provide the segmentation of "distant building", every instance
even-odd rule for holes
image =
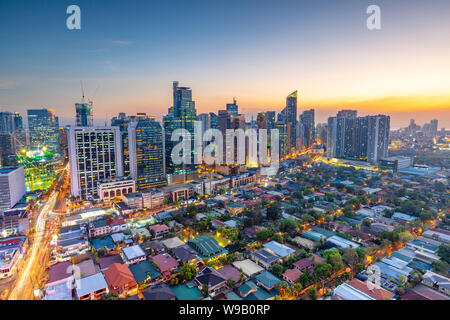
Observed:
[[[25,186],[24,167],[2,167],[0,170],[0,213],[4,210],[9,209],[15,206],[22,198],[26,192]]]

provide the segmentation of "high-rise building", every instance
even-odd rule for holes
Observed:
[[[14,135],[15,134],[9,134],[3,133],[5,134],[0,134],[0,166],[10,165],[10,160],[12,160],[15,158],[16,150],[16,141]]]
[[[356,117],[356,111],[352,112],[339,112],[337,116],[328,118],[327,153],[328,157],[342,158],[347,159],[363,161],[367,161],[371,163],[375,163],[382,158],[386,158],[388,154],[390,123],[390,117],[383,115],[360,117]]]
[[[310,109],[303,112],[300,116],[300,122],[302,126],[302,128],[303,146],[307,148],[311,147],[315,140],[315,116],[314,109]]]
[[[209,114],[210,124],[210,128],[213,129],[218,129],[218,117],[215,113],[211,112]]]
[[[58,117],[55,116],[54,110],[47,109],[43,108],[44,109],[33,109],[27,110],[30,141],[31,148],[36,149],[47,148],[47,150],[53,153],[60,154],[59,135],[59,124]]]
[[[88,103],[77,103],[75,104],[76,110],[76,126],[87,127],[93,126],[93,104],[90,100]]]
[[[430,133],[432,137],[433,137],[437,136],[438,130],[438,120],[436,119],[432,119],[430,122]]]
[[[236,116],[239,114],[238,109],[238,107],[237,102],[235,98],[233,98],[233,103],[229,104],[226,105],[226,109],[231,115]]]
[[[122,161],[123,173],[125,177],[130,176],[130,166],[129,145],[129,141],[128,128],[132,117],[127,117],[125,113],[119,113],[118,117],[113,117],[111,120],[111,126],[116,126],[120,128],[121,141],[122,151]]]
[[[160,123],[156,121],[154,117],[147,116],[144,114],[138,114],[133,122],[131,122],[128,129],[129,145],[130,171],[130,175],[136,182],[136,188],[140,191],[146,190],[167,185],[165,174],[165,165],[164,138],[163,129]]]
[[[15,132],[15,121],[14,114],[10,112],[4,111],[6,112],[0,112],[0,134],[11,134]]]
[[[190,88],[186,87],[179,87],[179,82],[175,81],[173,83],[173,106],[169,108],[167,115],[163,117],[163,124],[165,132],[166,164],[166,168],[169,183],[182,183],[197,179],[197,166],[195,163],[195,122],[197,118],[195,103],[192,99],[192,92]],[[176,129],[184,129],[189,133],[191,141],[191,148],[189,156],[191,162],[184,161],[180,164],[174,163],[171,156],[173,148],[178,142],[172,140],[172,135]],[[181,138],[184,140],[189,138],[187,134]]]
[[[296,138],[297,118],[297,105],[298,93],[299,92],[295,91],[287,96],[286,101],[286,106],[281,112],[282,117],[287,126],[287,147],[288,153],[292,152],[296,147],[296,141],[295,136]]]
[[[69,153],[71,194],[75,197],[80,197],[84,199],[92,198],[97,196],[97,182],[101,180],[123,176],[121,141],[120,130],[118,127],[78,127],[70,126],[68,134],[68,145]]]
[[[25,188],[24,167],[2,167],[0,170],[0,215],[5,210],[9,209],[15,206],[22,198],[26,192]]]
[[[266,117],[266,112],[259,112],[257,115],[256,124],[257,122],[257,127],[260,129],[267,129],[268,125],[267,116]]]

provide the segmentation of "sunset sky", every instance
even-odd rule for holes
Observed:
[[[80,80],[84,83],[86,96],[94,100],[94,117],[99,124],[123,111],[129,114],[144,112],[160,118],[172,103],[171,82],[177,79],[182,86],[191,86],[198,113],[216,112],[237,97],[241,113],[254,114],[263,110],[281,111],[288,93],[299,90],[299,113],[306,109],[316,108],[316,122],[323,122],[342,108],[356,108],[360,114],[390,113],[392,128],[407,126],[411,117],[421,124],[433,118],[439,118],[439,127],[450,127],[450,1],[446,0],[295,0],[291,1],[215,0],[170,1],[60,0],[0,0],[0,110],[19,111],[25,116],[28,108],[47,107],[55,110],[62,124],[73,124],[75,116],[74,103],[81,99]],[[371,31],[366,28],[366,8],[374,3],[381,7],[382,30]],[[66,28],[66,8],[73,3],[81,7],[82,29],[71,31]]]

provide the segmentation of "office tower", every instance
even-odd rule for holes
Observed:
[[[90,100],[88,103],[83,103],[85,102],[75,104],[76,110],[76,126],[85,127],[89,127],[94,125],[93,122],[93,104]]]
[[[25,187],[24,168],[19,166],[20,167],[4,167],[0,168],[0,214],[5,210],[9,209],[15,206],[22,198],[26,194]]]
[[[57,158],[55,162],[53,153],[47,152],[41,149],[28,150],[30,151],[23,150],[17,154],[17,164],[24,167],[25,183],[26,191],[34,191],[38,190],[43,191],[48,190],[52,185],[57,177],[57,172],[55,172],[55,165],[57,162]]]
[[[10,112],[4,111],[6,112],[0,112],[0,134],[9,134],[14,133],[15,129],[15,127],[14,114]]]
[[[111,126],[115,127],[116,126],[120,128],[121,141],[122,153],[122,159],[123,175],[126,177],[130,176],[130,167],[129,144],[129,139],[128,128],[132,117],[127,117],[125,113],[119,113],[118,117],[113,117],[111,120]]]
[[[31,148],[36,149],[46,148],[50,152],[58,154],[60,153],[59,136],[59,124],[58,117],[55,116],[54,110],[47,109],[43,108],[44,109],[33,109],[27,110],[30,141]]]
[[[233,98],[233,102],[232,104],[228,104],[226,105],[226,109],[231,115],[236,116],[239,114],[238,109],[238,107],[237,102],[235,98]]]
[[[376,116],[369,116],[368,148],[368,157],[367,161],[370,163],[375,163],[379,160],[388,157],[388,151],[390,136],[390,117],[385,115],[378,115]]]
[[[207,113],[202,113],[204,114],[199,114],[197,117],[197,121],[200,121],[202,124],[202,137],[207,130],[211,128],[210,125],[211,125],[210,120],[210,115]]]
[[[218,117],[215,113],[211,112],[209,114],[210,124],[210,128],[213,129],[218,129]]]
[[[356,118],[357,116],[357,111],[355,110],[342,110],[337,113],[337,117],[346,118]]]
[[[257,122],[257,127],[260,129],[267,129],[268,125],[267,121],[266,112],[259,112],[257,115],[256,124]]]
[[[195,122],[197,118],[195,103],[192,99],[192,92],[190,88],[186,87],[179,87],[177,81],[173,81],[173,106],[169,108],[167,115],[163,117],[163,123],[165,134],[166,162],[166,169],[168,176],[169,184],[174,183],[183,183],[197,178],[197,166],[195,163]],[[190,135],[191,142],[190,163],[183,162],[182,164],[177,164],[172,161],[172,151],[174,147],[179,142],[173,142],[171,139],[173,132],[178,129],[185,129]],[[183,140],[188,139],[188,135],[183,136]]]
[[[156,121],[154,117],[147,116],[144,114],[138,114],[134,120],[130,124],[128,129],[129,145],[130,171],[130,175],[136,182],[136,188],[140,191],[146,190],[167,185],[165,174],[164,132],[160,123]]]
[[[16,144],[14,134],[10,134],[4,133],[5,134],[0,134],[0,155],[1,159],[0,166],[3,166],[10,165],[11,160],[14,160],[16,152]]]
[[[310,109],[303,112],[300,116],[300,122],[302,126],[303,146],[307,148],[311,147],[315,140],[315,116],[314,109]]]
[[[295,136],[296,138],[297,119],[297,104],[298,92],[296,91],[287,96],[286,101],[286,106],[281,112],[282,117],[287,125],[287,145],[289,154],[296,147],[296,143]]]
[[[219,110],[218,113],[218,129],[221,131],[223,139],[223,144],[222,148],[223,152],[223,163],[227,162],[226,161],[227,148],[226,144],[226,140],[227,130],[232,128],[231,125],[231,115],[229,111],[225,110]]]
[[[290,150],[289,145],[289,139],[288,135],[289,135],[288,131],[290,126],[284,121],[282,121],[278,120],[275,124],[275,128],[278,129],[280,142],[279,145],[279,154],[280,158],[284,157],[288,155]]]
[[[15,112],[13,118],[14,116],[14,131],[17,132],[22,132],[24,128],[23,127],[23,119],[21,115],[17,112]]]
[[[275,119],[276,112],[274,111],[267,111],[265,112],[267,124],[267,129],[273,129],[275,128],[275,124],[276,120]]]
[[[78,127],[70,126],[68,134],[68,140],[69,158],[71,179],[70,180],[72,196],[87,199],[97,196],[97,184],[99,180],[124,176],[123,175],[120,128],[116,127]]]
[[[430,133],[432,137],[436,137],[438,132],[438,120],[436,119],[432,119],[430,122]]]

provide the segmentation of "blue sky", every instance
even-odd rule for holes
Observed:
[[[192,87],[199,112],[216,111],[236,96],[243,112],[254,113],[263,109],[280,110],[288,93],[296,89],[300,92],[300,109],[314,107],[322,121],[341,107],[361,107],[361,113],[371,113],[375,110],[397,110],[399,119],[407,124],[408,120],[402,117],[402,105],[413,103],[409,109],[417,109],[417,118],[428,117],[430,109],[436,110],[434,117],[446,117],[450,104],[447,98],[450,91],[450,64],[445,58],[450,56],[448,36],[450,29],[450,2],[445,0],[425,1],[410,0],[384,1],[347,0],[271,1],[234,0],[226,1],[139,1],[89,0],[83,1],[1,0],[0,5],[0,108],[23,112],[29,107],[45,106],[55,109],[66,124],[72,121],[75,103],[80,99],[80,79],[84,82],[87,96],[94,99],[96,121],[103,121],[123,110],[129,113],[144,112],[160,117],[171,104],[171,80],[178,80],[184,85]],[[369,31],[366,27],[366,9],[369,4],[379,4],[382,10],[382,31]],[[82,30],[72,31],[66,29],[66,9],[71,3],[81,6]],[[436,101],[425,107],[424,101]]]

